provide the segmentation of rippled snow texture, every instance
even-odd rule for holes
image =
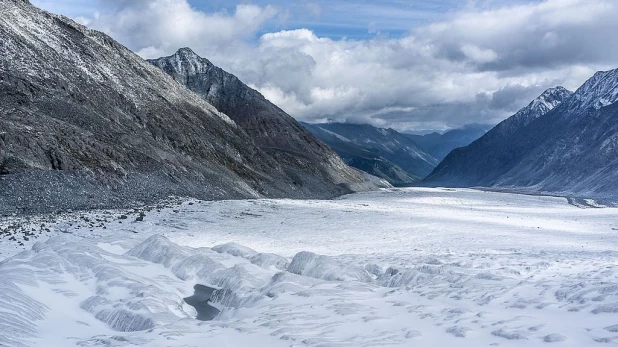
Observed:
[[[568,204],[565,199],[447,189],[393,189],[353,195],[334,201],[254,200],[250,201],[188,202],[176,207],[146,213],[143,223],[111,218],[104,229],[87,230],[80,227],[78,216],[62,216],[63,235],[35,242],[30,249],[0,262],[0,346],[203,346],[205,340],[211,345],[240,346],[401,346],[563,345],[580,346],[618,342],[618,258],[617,247],[618,209],[581,209]],[[184,302],[197,283],[216,288],[210,302],[222,313],[211,322],[197,321],[195,309]],[[91,212],[93,219],[104,212]]]

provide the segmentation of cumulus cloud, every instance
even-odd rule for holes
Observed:
[[[278,10],[272,6],[261,7],[249,4],[241,4],[236,6],[234,13],[221,12],[208,14],[192,8],[186,0],[107,0],[100,1],[98,11],[91,17],[82,16],[77,19],[89,27],[103,31],[134,50],[139,54],[146,57],[155,57],[175,51],[180,46],[187,46],[215,51],[231,51],[252,37],[265,22],[276,17]]]
[[[618,52],[614,33],[618,26],[615,18],[618,11],[618,4],[611,0],[590,1],[580,0],[549,0],[543,2],[479,12],[470,11],[457,14],[449,21],[433,24],[415,31],[416,35],[427,37],[438,45],[440,54],[454,60],[464,60],[468,54],[461,48],[470,46],[491,49],[496,55],[489,54],[496,58],[486,62],[479,62],[478,69],[507,70],[515,67],[544,68],[567,64],[582,64],[615,63]]]
[[[469,6],[451,13],[440,21],[414,28],[407,34],[395,39],[377,35],[367,40],[335,39],[320,37],[308,29],[285,30],[262,33],[267,24],[288,19],[291,13],[280,6],[242,4],[232,12],[204,13],[192,7],[184,0],[110,0],[100,2],[96,14],[79,19],[89,26],[104,31],[148,59],[171,54],[180,47],[188,46],[217,65],[237,75],[296,118],[307,121],[337,121],[364,122],[401,129],[442,129],[472,123],[495,123],[514,113],[547,88],[559,85],[574,89],[597,70],[618,67],[618,20],[618,4],[613,0],[550,0],[490,9]],[[307,9],[317,16],[324,10],[313,2],[306,2]],[[367,31],[377,29],[368,23]]]

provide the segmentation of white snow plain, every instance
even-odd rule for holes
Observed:
[[[24,242],[25,252],[6,236],[0,242],[3,260],[0,264],[0,346],[472,346],[531,346],[538,345],[585,346],[618,342],[618,208],[579,208],[568,204],[566,199],[457,189],[408,188],[355,194],[331,201],[253,200],[208,202],[187,200],[178,206],[152,209],[137,223],[135,211],[101,211],[34,218],[11,218],[0,221],[1,231],[17,224],[29,230],[50,229],[39,235],[33,232]],[[182,300],[192,295],[196,283],[216,288],[210,303],[222,311],[213,321],[196,321],[196,311]]]

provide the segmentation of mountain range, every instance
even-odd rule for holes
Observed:
[[[300,126],[290,117],[233,77],[207,64],[213,71],[210,93],[216,99],[194,93],[160,68],[144,60],[103,33],[89,29],[67,18],[42,11],[24,0],[0,0],[0,177],[0,214],[27,212],[53,212],[58,210],[130,206],[136,203],[152,202],[171,195],[213,199],[260,197],[327,198],[360,190],[376,188],[380,183],[345,165],[337,155]],[[201,68],[189,50],[181,50],[173,57],[178,71],[183,73]],[[187,73],[186,80],[194,80]]]
[[[406,185],[418,181],[431,172],[434,167],[438,164],[438,160],[425,151],[414,141],[409,137],[394,130],[379,128],[366,124],[335,123],[315,124],[301,123],[318,138],[329,146],[349,165],[386,180],[395,185]]]
[[[411,138],[423,149],[439,161],[443,160],[453,149],[466,146],[482,136],[494,126],[484,124],[469,124],[459,128],[453,129],[443,133],[435,132],[423,135],[403,133],[407,136]]]
[[[202,199],[267,198],[330,198],[348,193],[394,185],[422,184],[435,186],[480,187],[611,200],[616,200],[618,179],[618,70],[598,72],[573,93],[562,87],[550,88],[528,105],[489,131],[485,125],[472,125],[441,134],[413,135],[366,125],[339,123],[302,125],[255,90],[185,47],[170,56],[146,61],[106,35],[63,17],[38,9],[25,0],[0,0],[0,215],[27,212],[52,212],[70,209],[122,207],[153,202],[171,196],[191,196]]]
[[[404,186],[413,184],[419,181],[429,174],[446,154],[455,148],[467,145],[485,133],[491,127],[487,125],[471,124],[458,129],[453,129],[442,134],[435,132],[424,135],[417,135],[404,133],[391,129],[378,128],[368,124],[336,123],[312,124],[300,122],[304,126],[323,142],[327,144],[349,165],[373,175],[384,179],[397,186]]]
[[[618,175],[618,69],[597,73],[573,93],[561,87],[549,89],[513,116],[507,119],[468,146],[452,151],[425,180],[425,184],[464,187],[482,186],[536,193],[547,193],[568,196],[613,201],[617,198]]]

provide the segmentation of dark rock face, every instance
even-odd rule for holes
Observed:
[[[332,181],[340,182],[359,181],[357,173],[347,168],[336,154],[305,129],[294,119],[259,93],[242,82],[235,76],[215,66],[208,60],[199,56],[189,48],[181,48],[174,55],[148,61],[167,73],[180,83],[197,94],[234,120],[249,136],[258,148],[275,158],[284,172],[294,178],[294,182],[300,186],[308,186],[318,190],[325,182]],[[315,177],[322,177],[324,182],[310,182]]]
[[[478,140],[466,147],[457,149],[450,153],[424,182],[431,185],[500,187],[528,192],[547,192],[576,197],[586,197],[614,201],[618,198],[618,102],[618,70],[598,73],[573,93],[561,88],[550,89],[517,114],[501,123]]]
[[[437,165],[438,160],[433,157],[417,145],[411,138],[392,129],[383,129],[364,124],[349,124],[341,123],[319,124],[310,124],[302,123],[305,127],[321,140],[327,144],[341,156],[347,164],[381,178],[385,179],[394,185],[408,185],[425,177]]]
[[[0,214],[19,212],[46,212],[69,208],[120,207],[139,202],[148,202],[171,195],[187,195],[206,199],[260,197],[326,198],[374,186],[364,177],[337,161],[337,157],[321,159],[327,169],[312,173],[290,170],[278,161],[278,157],[256,146],[246,132],[227,116],[161,71],[102,33],[88,29],[66,18],[42,11],[24,1],[0,0]],[[301,158],[302,165],[316,164]]]

